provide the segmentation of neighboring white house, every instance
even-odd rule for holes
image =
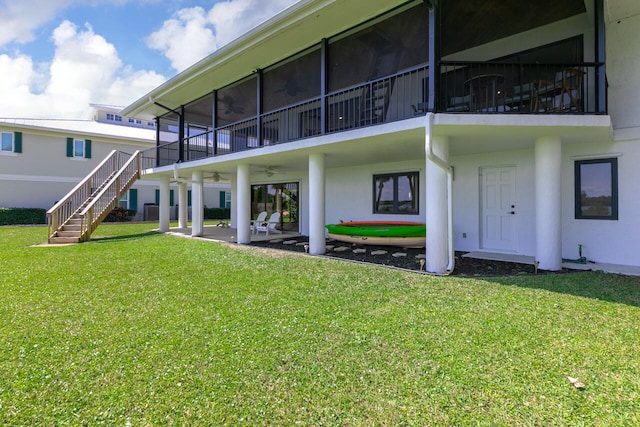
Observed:
[[[489,0],[439,1],[373,0],[303,0],[210,55],[122,110],[122,114],[157,121],[163,133],[143,179],[159,179],[163,195],[176,177],[200,182],[211,174],[232,184],[232,219],[239,243],[250,242],[249,220],[260,210],[283,211],[283,225],[309,236],[311,254],[325,253],[325,224],[346,220],[413,220],[427,223],[426,267],[429,272],[446,273],[452,266],[452,251],[481,251],[534,256],[541,269],[560,270],[563,258],[577,258],[579,245],[587,259],[605,263],[640,266],[640,200],[636,188],[640,178],[640,45],[640,3],[635,0],[540,0],[533,2]],[[169,228],[166,214],[160,218],[160,229]],[[169,201],[166,196],[161,199],[161,213]]]
[[[0,118],[0,132],[2,144],[0,151],[0,207],[31,207],[49,209],[90,172],[113,150],[131,154],[138,150],[154,149],[156,135],[155,122],[128,118],[118,115],[119,107],[111,107],[94,105],[94,120],[16,119]],[[157,180],[137,182],[120,201],[120,206],[136,211],[135,220],[151,219],[158,220],[158,209],[148,208],[145,213],[145,207],[159,202],[159,188]],[[205,187],[205,206],[210,207],[224,207],[230,203],[229,184],[208,183]],[[171,197],[170,203],[173,208],[179,199]],[[171,218],[177,217],[177,209],[172,209]],[[176,185],[170,192],[171,196],[178,190]]]

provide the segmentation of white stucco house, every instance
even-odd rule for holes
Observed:
[[[123,109],[120,114],[156,121],[159,131],[155,148],[144,153],[144,179],[160,181],[160,229],[169,229],[169,185],[184,179],[200,185],[213,177],[232,185],[232,221],[239,243],[250,243],[250,220],[259,210],[282,210],[282,227],[308,235],[312,255],[325,252],[325,224],[346,220],[408,220],[426,223],[426,269],[439,275],[453,268],[453,251],[483,251],[536,257],[540,269],[560,270],[563,257],[577,258],[579,244],[585,257],[598,262],[639,266],[640,200],[635,187],[640,180],[640,29],[640,3],[635,0],[541,0],[534,2],[494,0],[302,0],[189,68]],[[201,219],[194,219],[193,234],[202,233]]]
[[[105,158],[113,150],[130,154],[138,150],[144,150],[154,146],[156,139],[156,121],[144,121],[123,116],[118,113],[121,107],[92,105],[92,119],[85,120],[0,118],[0,134],[3,142],[0,151],[0,207],[38,208],[49,209]],[[157,209],[145,212],[144,206],[159,203],[158,180],[139,180],[118,201],[118,206],[136,211],[135,220],[158,219]],[[205,203],[210,207],[220,207],[221,199],[223,208],[230,191],[229,184],[209,183],[205,191],[206,196]],[[177,185],[169,191],[176,194],[169,202],[174,208],[177,203]],[[171,216],[177,218],[177,209],[172,209]]]

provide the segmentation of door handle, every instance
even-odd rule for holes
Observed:
[[[511,215],[514,215],[515,213],[515,211],[514,211],[507,212]]]

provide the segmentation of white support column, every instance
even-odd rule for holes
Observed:
[[[562,269],[562,251],[561,204],[562,194],[561,189],[562,145],[560,137],[540,137],[535,142],[535,189],[536,221],[536,259],[539,263],[539,269],[555,271]]]
[[[178,220],[178,224],[179,228],[187,228],[188,224],[188,192],[187,183],[181,181],[178,185],[179,205]]]
[[[160,188],[159,195],[159,232],[165,232],[169,231],[170,227],[170,176],[161,175],[159,179]]]
[[[326,250],[325,229],[325,158],[324,154],[311,154],[309,157],[309,253],[316,255],[324,254]]]
[[[192,235],[194,237],[203,236],[204,207],[203,176],[203,171],[194,171],[192,174]]]
[[[448,209],[448,195],[447,172],[427,157],[426,164],[426,187],[425,191],[426,203],[426,271],[437,274],[442,274],[446,272],[449,256],[448,249],[448,222],[449,218]],[[431,141],[433,154],[448,163],[449,151],[449,141],[447,136],[433,136]]]
[[[251,193],[250,170],[250,164],[243,164],[237,166],[236,194],[237,202],[236,214],[237,218],[236,226],[237,234],[237,243],[244,244],[249,244],[251,241],[251,231],[250,227],[251,215]]]
[[[237,176],[232,176],[230,180],[231,192],[231,196],[230,223],[231,228],[237,228]]]

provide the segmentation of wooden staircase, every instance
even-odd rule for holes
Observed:
[[[113,209],[117,206],[118,202],[131,187],[140,176],[141,164],[141,152],[139,151],[131,155],[114,150],[85,178],[61,200],[54,205],[47,213],[48,231],[48,243],[53,244],[60,244],[77,243],[89,240],[91,234]]]
[[[361,114],[360,121],[361,125],[368,126],[373,124],[385,122],[389,105],[391,93],[394,87],[396,78],[392,77],[381,78],[374,80],[375,76],[392,74],[395,69],[397,58],[397,51],[382,49],[382,51],[377,53],[371,67],[368,80],[371,82],[363,88],[363,92],[360,109]]]
[[[390,94],[393,88],[395,81],[395,77],[393,78],[386,78],[382,80],[370,83],[364,88],[363,105],[361,108],[362,115],[361,120],[361,124],[366,126],[378,123],[382,123],[386,120],[386,116],[390,100]]]

